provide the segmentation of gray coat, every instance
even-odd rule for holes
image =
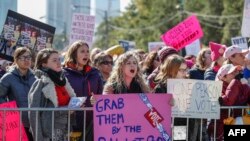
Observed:
[[[40,71],[36,71],[36,76],[38,76],[38,78],[32,86],[32,87],[29,93],[29,107],[32,108],[58,108],[58,101],[54,83],[53,82],[46,74]],[[29,114],[31,129],[34,139],[35,139],[37,133],[37,141],[43,141],[49,138],[51,139],[52,137],[52,112],[50,111],[41,111],[38,115],[38,132],[35,131],[36,127],[36,112],[34,111],[30,111]],[[59,112],[54,112],[54,128],[57,129],[66,129],[67,125],[68,116],[68,112],[61,112],[63,111]],[[74,91],[66,79],[66,83],[65,87],[71,97],[75,97],[75,93]]]
[[[32,85],[35,81],[35,77],[32,71],[30,69],[28,72],[26,76],[24,77],[22,77],[20,73],[16,67],[12,67],[0,80],[0,103],[2,103],[7,101],[11,101],[15,100],[17,104],[18,107],[21,107],[28,108],[28,94],[30,89]],[[28,112],[23,112],[22,115],[22,120],[24,127],[29,127],[28,114]]]

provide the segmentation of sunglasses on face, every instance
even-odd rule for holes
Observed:
[[[113,61],[104,61],[100,63],[104,65],[110,65],[108,64],[113,65],[114,64]]]

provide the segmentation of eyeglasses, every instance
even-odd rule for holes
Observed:
[[[183,73],[188,71],[188,68],[183,69],[185,68],[180,68],[179,71],[183,72]]]
[[[26,61],[24,60],[30,61],[32,57],[30,55],[28,56],[20,56],[18,59],[22,61]]]
[[[110,64],[111,65],[115,64],[112,62],[114,61],[104,61],[102,62],[101,63],[101,64],[108,65]]]

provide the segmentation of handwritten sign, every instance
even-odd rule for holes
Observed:
[[[222,90],[222,82],[218,81],[197,80],[181,79],[168,79],[168,83],[167,87],[168,93],[172,93],[173,95],[175,105],[172,108],[172,116],[175,117],[196,118],[206,118],[219,119],[220,117],[220,107],[218,102],[218,98],[221,94]]]
[[[135,94],[122,94],[120,95],[100,95],[96,96],[96,103],[94,107],[94,140],[99,141],[127,141],[132,141],[139,140],[143,141],[150,140],[154,140],[163,141],[164,139],[170,141],[171,137],[171,113],[171,106],[168,104],[172,96],[168,94],[141,94],[143,95]],[[148,102],[142,101],[148,99],[150,104],[145,104]],[[166,131],[163,133],[159,132],[161,131]],[[165,138],[170,137],[167,139]]]
[[[72,19],[71,29],[70,38],[70,44],[78,40],[83,40],[88,43],[89,47],[93,46],[92,45],[94,33],[95,21],[95,16],[86,15],[81,13],[74,13]]]
[[[166,43],[164,44],[172,46],[178,50],[182,49],[182,48],[191,43],[197,39],[201,38],[203,36],[203,32],[201,28],[198,20],[196,16],[190,16],[182,22],[178,24],[178,25],[171,29],[161,36],[161,39]]]
[[[243,15],[242,24],[241,33],[243,37],[250,37],[250,29],[249,31],[250,23],[250,0],[245,0],[244,5]]]
[[[154,51],[158,51],[161,47],[165,45],[164,42],[148,42],[148,52]]]
[[[231,41],[233,45],[237,45],[242,49],[248,49],[248,45],[246,37],[234,37],[230,39],[232,40]]]
[[[21,132],[22,136],[20,136],[19,128],[20,126],[20,117],[19,112],[15,111],[6,111],[5,115],[3,110],[2,112],[1,110],[0,115],[0,140],[2,141],[3,133],[4,133],[5,141],[16,141],[21,140],[18,138],[22,137],[22,141],[28,141],[28,139],[23,126],[21,124]],[[7,103],[0,104],[0,108],[17,108],[15,100],[11,102],[7,102]],[[4,132],[3,131],[4,128]]]

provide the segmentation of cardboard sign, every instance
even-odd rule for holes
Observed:
[[[165,45],[164,42],[148,42],[148,52],[154,51],[158,51],[161,47]]]
[[[171,106],[168,104],[172,96],[173,95],[167,94],[121,94],[117,95],[96,95],[96,103],[94,107],[94,140],[103,141],[108,140],[119,141],[152,140],[167,140],[171,141]]]
[[[193,55],[197,56],[200,50],[201,50],[201,47],[200,40],[198,39],[196,40],[190,44],[185,47],[186,53],[186,55]]]
[[[204,118],[219,119],[220,117],[220,106],[218,102],[218,98],[221,94],[222,90],[222,82],[220,81],[195,80],[186,79],[168,79],[167,83],[167,87],[168,93],[172,93],[174,98],[175,104],[172,109],[172,116],[174,117],[195,118]]]
[[[95,23],[95,16],[86,15],[81,13],[74,13],[72,19],[71,29],[70,36],[70,44],[78,40],[84,40],[89,46],[90,47],[92,46],[94,33]]]
[[[250,37],[250,29],[249,31],[250,23],[250,0],[245,0],[244,7],[243,15],[242,24],[241,33],[243,37]]]
[[[3,29],[1,36],[0,41],[0,57],[7,59],[5,60],[13,61],[13,54],[16,49],[16,48],[23,47],[27,47],[31,49],[32,51],[37,52],[40,50],[38,48],[39,44],[38,39],[42,37],[43,38],[48,39],[46,38],[51,38],[50,42],[52,43],[53,41],[53,37],[55,32],[55,28],[51,26],[35,20],[28,17],[20,14],[13,11],[9,10],[7,16]]]
[[[232,40],[231,41],[233,45],[237,45],[243,49],[248,49],[248,45],[246,37],[234,37],[230,39]]]
[[[6,137],[5,138],[5,141],[19,141],[20,139],[19,140],[20,136],[22,139],[22,141],[28,141],[28,139],[26,133],[22,124],[21,125],[21,136],[20,135],[19,129],[20,125],[20,115],[18,111],[6,111],[5,115],[4,112],[5,111],[0,111],[0,139],[1,141],[3,140],[2,137]],[[0,103],[0,108],[17,108],[16,102],[14,101],[10,102],[8,102],[1,104]],[[3,129],[5,129],[4,131],[3,133]],[[4,132],[4,136],[3,135]]]
[[[173,28],[168,31],[161,36],[161,39],[166,43],[164,44],[172,46],[176,49],[179,50],[191,43],[197,39],[201,38],[203,36],[203,32],[201,28],[198,20],[196,16],[190,16],[182,22],[177,25]]]

